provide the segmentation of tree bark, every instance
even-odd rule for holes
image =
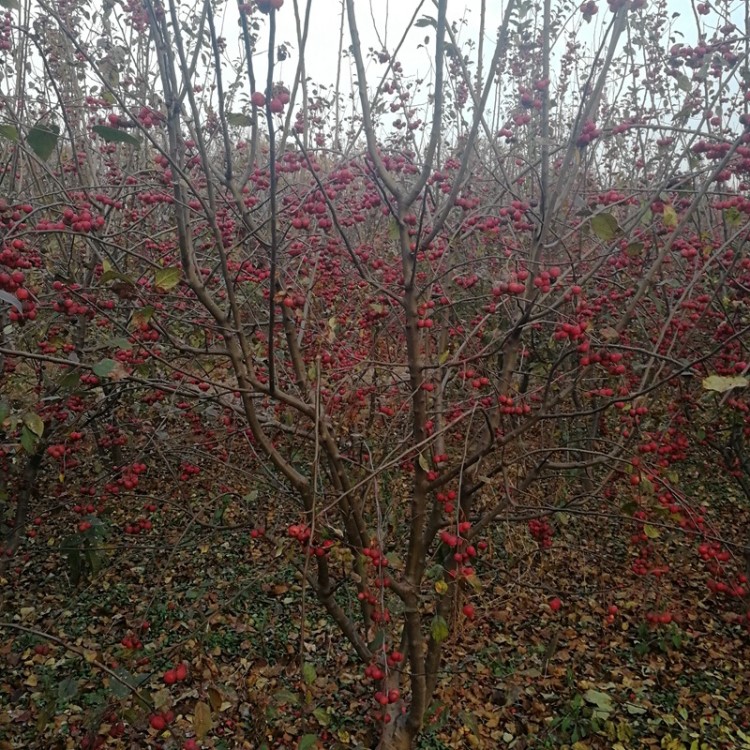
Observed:
[[[380,741],[376,750],[413,750],[416,746],[416,739],[419,732],[409,724],[407,716],[398,716],[396,720],[384,726]]]

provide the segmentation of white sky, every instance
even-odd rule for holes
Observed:
[[[414,14],[437,16],[433,0],[354,0],[363,48],[382,49],[381,40],[389,51],[393,50]],[[308,76],[316,83],[332,85],[336,77],[342,0],[313,0],[306,58]],[[428,34],[434,43],[434,30],[430,27],[412,28],[399,56],[406,74],[428,75],[432,47],[417,49]],[[297,63],[297,47],[292,0],[285,0],[284,6],[277,14],[277,42],[289,42],[290,59],[277,67],[276,81],[291,82]],[[449,0],[448,17],[450,21],[465,21],[459,27],[459,41],[478,40],[480,0]],[[674,28],[684,33],[684,43],[696,43],[695,18],[691,0],[667,0],[668,11],[677,15]],[[606,0],[598,0],[599,12],[590,24],[582,23],[581,15],[576,9],[566,27],[581,25],[584,40],[594,41],[611,18]],[[485,58],[489,59],[506,2],[502,0],[486,0],[487,16],[485,39]],[[254,60],[259,80],[265,80],[266,50],[261,42]],[[743,12],[746,0],[735,0],[732,6],[731,18],[741,30],[744,26]],[[342,89],[347,90],[350,74],[347,57],[342,64]],[[373,81],[377,81],[384,70],[383,66],[370,63]],[[701,19],[714,25],[722,25],[715,11]],[[344,50],[351,42],[346,22],[344,28]],[[298,0],[303,13],[306,0]],[[648,4],[654,4],[658,0],[647,0]]]

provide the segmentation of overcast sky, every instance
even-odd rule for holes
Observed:
[[[369,48],[393,50],[414,16],[437,15],[433,0],[355,0],[359,30],[365,50]],[[334,84],[339,56],[339,35],[342,5],[341,0],[313,0],[306,58],[308,75],[317,83]],[[434,31],[430,28],[412,28],[399,56],[406,74],[428,75],[434,47],[423,47],[424,38],[429,35],[434,43]],[[285,0],[284,6],[277,14],[277,42],[289,42],[291,54],[289,59],[278,68],[277,80],[290,81],[293,77],[298,57],[292,0]],[[448,19],[459,23],[459,41],[478,40],[480,0],[448,0]],[[691,0],[667,0],[668,10],[676,15],[674,28],[685,35],[684,41],[689,44],[696,41],[695,18]],[[598,0],[599,12],[590,24],[583,23],[578,10],[572,14],[567,27],[581,26],[585,40],[594,41],[611,18],[605,0]],[[487,18],[485,38],[485,54],[488,59],[491,54],[506,0],[487,0]],[[741,29],[744,25],[743,12],[746,0],[737,0],[733,4],[732,19]],[[258,48],[255,62],[260,79],[265,77],[265,50],[262,42]],[[342,67],[342,87],[346,88],[351,73],[346,58]],[[374,82],[382,73],[383,67],[370,62]],[[718,15],[713,12],[703,19],[717,25]],[[350,41],[347,23],[344,24],[344,49]],[[299,0],[300,6],[305,6],[305,0]],[[657,0],[647,0],[650,5]]]

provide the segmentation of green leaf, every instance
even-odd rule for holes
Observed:
[[[102,567],[102,562],[101,558],[95,549],[87,548],[85,551],[86,560],[90,569],[92,576],[97,576]],[[85,533],[87,536],[90,530]]]
[[[625,251],[628,257],[635,258],[641,256],[645,245],[641,242],[632,242],[626,247]]]
[[[54,151],[59,137],[59,129],[56,125],[42,126],[39,125],[32,128],[26,136],[26,141],[33,151],[42,161],[46,161]]]
[[[253,121],[252,117],[243,113],[227,113],[226,119],[229,124],[233,126],[244,127],[248,127],[252,125]]]
[[[66,703],[76,696],[78,692],[78,680],[71,677],[69,677],[60,681],[58,685],[58,699]]]
[[[616,218],[611,214],[607,213],[603,213],[592,217],[590,220],[591,227],[598,238],[604,241],[611,241],[622,234],[622,230],[619,225]]]
[[[681,90],[689,93],[692,89],[691,81],[687,76],[679,72],[675,77],[678,86]]]
[[[38,437],[41,437],[44,431],[44,423],[40,416],[34,412],[26,412],[23,417],[23,423],[32,433]]]
[[[448,637],[449,633],[448,625],[445,619],[440,615],[436,615],[432,620],[431,629],[431,636],[436,643],[440,643]]]
[[[726,392],[735,388],[744,388],[750,385],[750,379],[744,376],[728,376],[712,375],[703,379],[702,384],[704,389],[721,393]]]
[[[635,706],[631,703],[625,703],[625,710],[632,716],[638,716],[646,713],[646,709],[639,706]]]
[[[286,689],[280,689],[273,694],[272,699],[276,705],[288,705],[295,706],[299,704],[299,697],[294,693]]]
[[[19,134],[18,130],[14,125],[5,124],[0,126],[0,137],[2,137],[15,142],[19,142]],[[0,0],[0,4],[2,4],[2,0]]]
[[[651,539],[656,539],[661,536],[660,531],[655,527],[646,523],[643,528],[645,536]]]
[[[317,734],[306,734],[301,737],[298,745],[297,750],[310,750],[318,746],[319,740]]]
[[[132,346],[132,342],[128,338],[124,337],[116,337],[108,342],[108,346],[116,348],[120,350],[126,349],[130,349]]]
[[[612,713],[613,709],[612,701],[609,695],[600,691],[589,689],[583,695],[584,700],[588,703],[596,706],[593,716],[597,718],[601,718],[605,719]]]
[[[78,370],[71,370],[63,375],[59,380],[58,383],[59,388],[67,391],[76,388],[80,382],[81,372]]]
[[[135,689],[137,682],[132,674],[128,670],[123,667],[118,667],[114,671],[126,685],[110,676],[109,687],[111,691],[116,698],[121,699],[128,697],[132,691],[131,688]]]
[[[114,142],[125,143],[136,147],[141,145],[141,140],[133,135],[116,128],[100,125],[92,126],[92,131],[99,136],[106,142]]]
[[[31,454],[35,453],[38,438],[24,425],[21,430],[20,441],[23,448],[27,454]]]
[[[414,23],[415,27],[426,27],[430,26],[434,28],[438,27],[436,19],[430,16],[425,15],[419,19]]]
[[[130,277],[115,270],[110,269],[105,271],[100,278],[100,282],[104,284],[114,280],[121,281],[135,287],[135,281]]]
[[[76,535],[68,537],[61,542],[61,549],[66,555],[68,566],[68,573],[71,583],[77,585],[81,579],[82,569],[81,571],[80,538]]]
[[[737,227],[742,221],[742,215],[736,207],[732,206],[723,213],[729,225],[733,227]]]
[[[16,308],[19,313],[23,313],[23,308],[21,303],[16,295],[10,293],[0,289],[0,300],[9,304]]]
[[[91,368],[92,370],[97,377],[106,378],[113,372],[117,363],[113,360],[108,358],[102,360]]]
[[[324,709],[321,706],[313,710],[313,715],[321,726],[326,727],[330,724],[331,717],[329,713]]]
[[[303,664],[302,673],[304,681],[308,686],[314,683],[317,678],[317,674],[314,666],[311,663],[307,662]]]
[[[166,268],[160,269],[155,273],[155,286],[165,291],[168,291],[176,286],[180,282],[181,270],[177,267],[170,267]]]
[[[479,737],[480,733],[477,721],[475,717],[470,713],[466,711],[462,711],[459,713],[459,717],[467,728],[476,736]]]
[[[374,638],[367,644],[371,651],[376,651],[381,649],[385,641],[385,634],[382,629],[378,629],[375,634]]]

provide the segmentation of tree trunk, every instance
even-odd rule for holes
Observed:
[[[9,550],[15,551],[26,523],[32,498],[36,490],[37,476],[43,457],[44,446],[40,444],[37,448],[36,452],[28,457],[22,473],[21,480],[16,495],[16,506],[14,520],[14,527],[3,542],[4,547]]]
[[[394,721],[384,726],[380,741],[376,750],[413,750],[416,746],[416,740],[418,732],[414,728],[410,727],[406,716],[400,716]]]

